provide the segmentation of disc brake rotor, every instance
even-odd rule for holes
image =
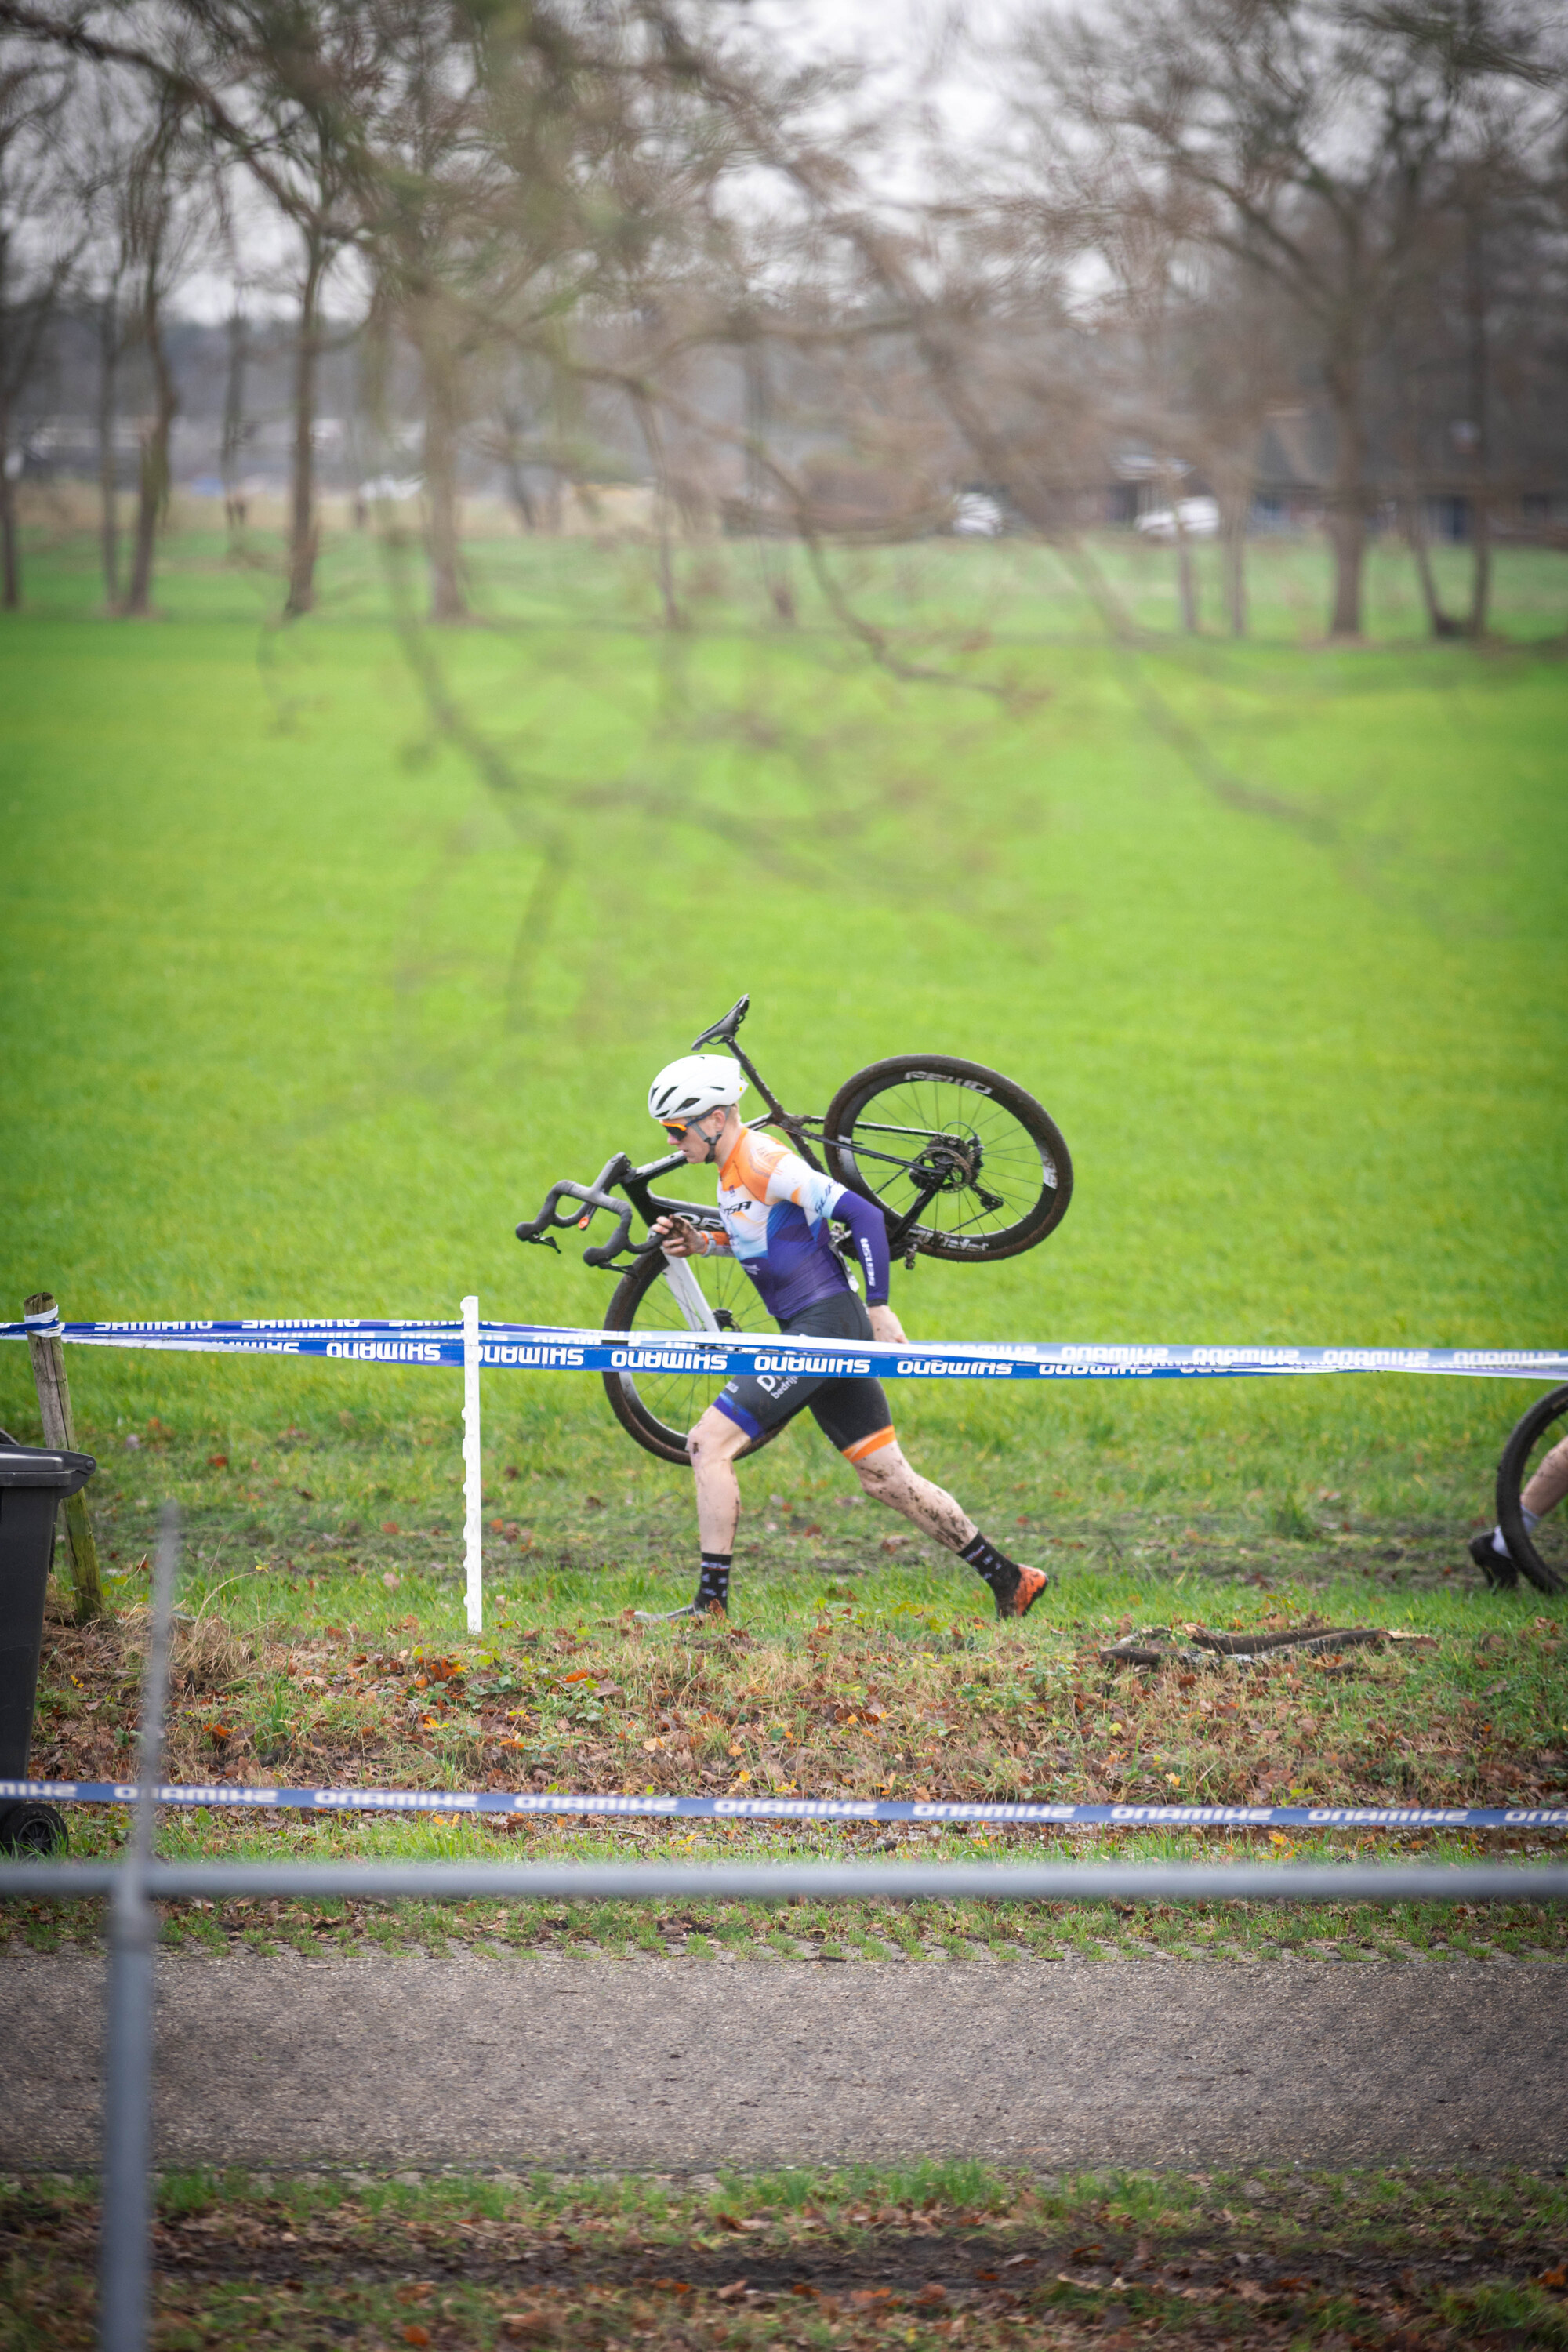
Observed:
[[[911,1179],[921,1185],[935,1178],[932,1197],[939,1192],[960,1192],[973,1189],[986,1211],[999,1210],[1005,1204],[1001,1199],[980,1187],[978,1178],[984,1157],[984,1148],[979,1137],[972,1132],[966,1139],[945,1133],[931,1139],[910,1170]]]

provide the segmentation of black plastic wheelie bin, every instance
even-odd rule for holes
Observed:
[[[57,1508],[61,1499],[82,1487],[97,1467],[94,1457],[78,1453],[20,1445],[0,1432],[0,1848],[38,1855],[65,1848],[68,1842],[64,1818],[53,1806],[5,1795],[4,1783],[26,1780],[39,1665],[46,1594]]]

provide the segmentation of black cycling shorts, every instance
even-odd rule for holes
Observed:
[[[754,1439],[781,1427],[807,1406],[829,1441],[851,1461],[858,1461],[895,1438],[883,1385],[873,1377],[847,1379],[780,1372],[738,1376],[729,1381],[715,1401],[715,1407]],[[847,1288],[813,1303],[780,1325],[785,1335],[868,1340],[872,1337],[869,1317],[860,1297]]]

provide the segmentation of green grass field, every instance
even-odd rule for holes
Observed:
[[[1139,630],[1113,652],[1047,550],[941,544],[843,559],[853,605],[887,634],[879,656],[837,624],[797,566],[798,625],[780,626],[747,546],[688,550],[677,566],[686,630],[658,629],[649,550],[485,541],[472,551],[479,626],[422,632],[407,552],[331,542],[319,617],[280,631],[273,556],[237,567],[199,538],[168,547],[161,623],[130,628],[96,618],[92,549],[71,541],[31,553],[32,609],[0,629],[9,1087],[3,1295],[53,1289],[68,1316],[450,1314],[470,1288],[489,1316],[597,1321],[609,1279],[510,1238],[552,1179],[653,1144],[642,1107],[648,1073],[747,988],[750,1046],[790,1101],[818,1108],[849,1069],[900,1046],[967,1054],[1022,1077],[1054,1110],[1076,1154],[1078,1193],[1058,1235],[995,1268],[920,1265],[894,1291],[912,1335],[1142,1340],[1561,1345],[1564,1189],[1565,565],[1539,553],[1500,559],[1498,639],[1483,648],[1421,644],[1396,550],[1373,561],[1373,642],[1330,653],[1301,640],[1324,583],[1318,550],[1268,544],[1255,557],[1256,641],[1181,640],[1155,627],[1169,557],[1121,544],[1099,551]],[[1526,1384],[1383,1378],[1031,1394],[897,1393],[906,1445],[1006,1542],[1058,1573],[1029,1638],[1067,1661],[1126,1617],[1397,1619],[1446,1644],[1414,1707],[1448,1765],[1399,1765],[1386,1792],[1473,1802],[1488,1784],[1475,1717],[1495,1671],[1491,1628],[1527,1626],[1538,1595],[1484,1595],[1463,1551]],[[120,1597],[135,1601],[158,1503],[174,1495],[186,1513],[185,1599],[258,1646],[229,1708],[236,1769],[266,1769],[279,1675],[300,1640],[405,1653],[459,1631],[457,1375],[73,1351],[79,1437],[100,1456],[92,1507]],[[693,1538],[685,1475],[641,1455],[611,1420],[596,1379],[485,1376],[489,1624],[505,1641],[686,1598]],[[852,1498],[846,1472],[806,1423],[746,1472],[737,1610],[784,1661],[826,1606],[868,1675],[901,1691],[903,1636],[976,1639],[982,1590]],[[1230,1797],[1284,1769],[1275,1727],[1226,1748],[1193,1700],[1135,1753],[1079,1757],[1054,1785],[1136,1781]],[[309,1722],[289,1695],[298,1755],[444,1784],[496,1765],[479,1731],[369,1711],[354,1731]],[[50,1770],[87,1772],[130,1734],[118,1657],[57,1657]],[[1550,1783],[1563,1697],[1550,1643],[1485,1723],[1505,1768]],[[1368,1799],[1388,1781],[1377,1682],[1352,1680],[1320,1793]],[[953,1790],[1039,1780],[1029,1737],[993,1753],[982,1736]],[[549,1744],[542,1717],[514,1770],[620,1773],[626,1759]],[[0,1349],[0,1420],[37,1432],[25,1351]],[[942,1779],[914,1712],[906,1778]],[[746,1663],[735,1659],[725,1721],[747,1719]],[[959,1659],[946,1704],[975,1715]]]
[[[1374,561],[1373,609],[1389,641],[1329,653],[1297,642],[1322,583],[1314,549],[1258,551],[1257,643],[1146,635],[1136,656],[1111,656],[1047,551],[944,545],[847,561],[860,605],[941,682],[889,677],[803,598],[799,628],[765,626],[752,551],[723,545],[686,558],[688,634],[654,631],[647,551],[487,541],[473,559],[487,627],[398,637],[364,541],[329,556],[321,616],[288,633],[264,625],[277,583],[196,541],[170,546],[159,625],[98,622],[89,549],[71,541],[33,555],[34,608],[0,630],[8,1096],[5,1296],[52,1287],[70,1315],[449,1312],[470,1287],[489,1315],[597,1320],[606,1279],[510,1238],[550,1181],[651,1140],[641,1104],[649,1070],[749,988],[748,1043],[787,1097],[817,1108],[849,1068],[906,1045],[970,1054],[1024,1078],[1052,1108],[1075,1150],[1079,1189],[1063,1230],[1037,1252],[993,1269],[920,1267],[895,1293],[910,1333],[1055,1339],[1555,1344],[1563,1339],[1565,669],[1556,651],[1568,591],[1560,558],[1503,558],[1500,641],[1484,651],[1421,645],[1395,551]],[[965,1494],[1025,1486],[1046,1518],[1096,1509],[1278,1511],[1327,1489],[1337,1517],[1468,1526],[1482,1510],[1499,1443],[1530,1391],[1396,1380],[1173,1393],[896,1400],[910,1445]],[[403,1441],[451,1422],[453,1377],[96,1357],[72,1360],[82,1430],[104,1446],[155,1412],[198,1452],[242,1453],[289,1428],[357,1436],[325,1485],[371,1478],[450,1517],[450,1454]],[[611,1427],[596,1385],[491,1376],[485,1405],[493,1450],[556,1478],[668,1483]],[[1106,559],[1142,619],[1156,620],[1168,557],[1116,548]],[[813,1433],[773,1449],[770,1483],[838,1479]],[[0,1414],[30,1426],[25,1358],[0,1359]],[[1207,782],[1149,718],[1148,697],[1201,743]]]

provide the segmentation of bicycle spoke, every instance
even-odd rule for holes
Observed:
[[[931,1078],[893,1084],[869,1100],[855,1119],[853,1136],[846,1140],[863,1181],[895,1217],[909,1214],[925,1189],[919,1179],[948,1163],[947,1181],[929,1192],[917,1213],[920,1224],[951,1235],[1002,1231],[1027,1213],[1055,1172],[1027,1133],[1009,1112],[958,1083]],[[908,1158],[889,1146],[909,1146]],[[967,1178],[962,1171],[966,1161],[973,1164]]]
[[[679,1440],[686,1435],[722,1388],[727,1375],[641,1369],[620,1375],[634,1389],[645,1410]],[[721,1317],[728,1314],[737,1330],[754,1326],[760,1311],[753,1286],[731,1258],[686,1261],[711,1308]],[[657,1277],[643,1294],[637,1307],[633,1336],[669,1333],[690,1334],[681,1306],[665,1279]]]

